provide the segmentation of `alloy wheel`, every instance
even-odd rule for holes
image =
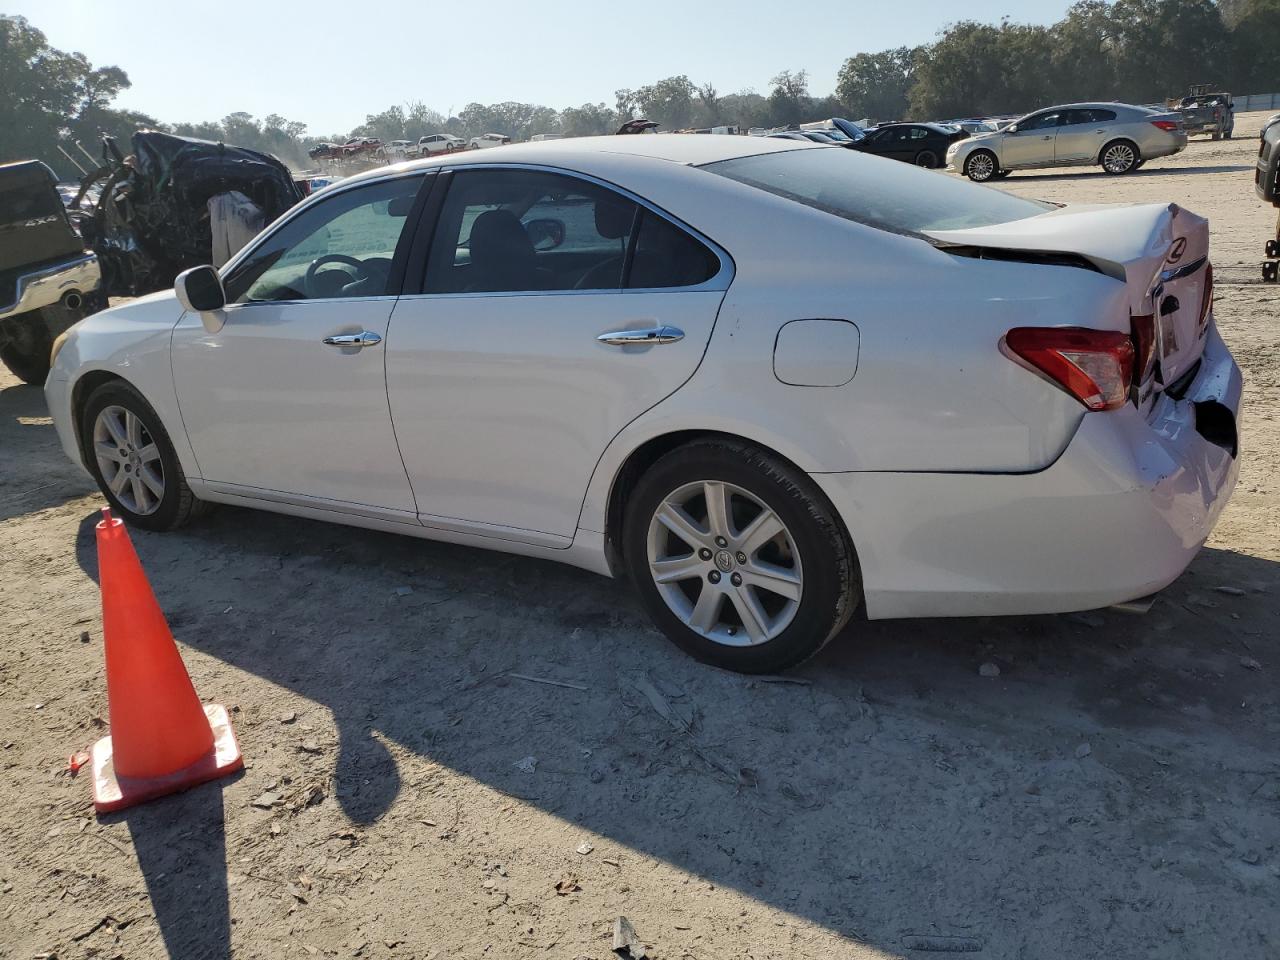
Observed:
[[[1108,147],[1104,154],[1103,161],[1104,168],[1110,173],[1124,173],[1134,166],[1136,159],[1136,154],[1132,147],[1124,143],[1117,143]]]
[[[647,537],[647,556],[650,574],[665,604],[689,629],[715,642],[731,646],[750,646],[767,642],[782,632],[794,620],[803,592],[803,570],[794,539],[782,519],[757,496],[740,487],[720,481],[706,480],[684,484],[660,501],[650,521]]]
[[[990,179],[995,172],[995,165],[991,156],[985,153],[980,153],[969,158],[967,172],[971,179],[981,182]]]
[[[113,405],[102,408],[95,420],[93,430],[93,450],[103,481],[123,506],[136,515],[147,516],[158,510],[164,497],[165,481],[163,465],[159,448],[147,427],[137,415],[122,406]]]

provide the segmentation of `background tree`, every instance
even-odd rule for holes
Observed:
[[[847,59],[842,66],[837,77],[836,95],[854,118],[870,118],[878,120],[891,120],[903,117],[908,109],[908,96],[915,77],[916,48],[900,47],[872,54],[861,53]]]
[[[770,115],[774,124],[780,126],[789,125],[807,121],[812,99],[808,90],[808,75],[806,70],[783,70],[770,81],[773,87],[769,97]]]
[[[667,132],[690,127],[693,121],[696,88],[686,75],[677,75],[634,90],[635,105],[642,117],[655,121]]]
[[[1240,0],[1237,7],[1229,60],[1231,65],[1224,80],[1232,85],[1231,89],[1242,93],[1269,92],[1280,84],[1280,0]]]

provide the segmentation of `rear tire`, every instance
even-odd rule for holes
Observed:
[[[983,183],[987,182],[997,175],[1000,169],[996,156],[989,150],[982,149],[975,151],[966,158],[964,165],[964,173],[972,182]]]
[[[1129,140],[1117,140],[1105,145],[1099,155],[1099,162],[1105,172],[1110,175],[1122,175],[1130,173],[1137,169],[1142,161],[1141,153],[1137,145]]]
[[[935,169],[940,165],[938,157],[936,153],[930,150],[923,150],[915,156],[915,165],[928,169]]]
[[[640,478],[627,500],[622,539],[624,558],[648,614],[675,644],[700,661],[743,673],[771,673],[793,666],[815,654],[846,624],[861,600],[861,584],[854,551],[830,503],[809,477],[772,453],[742,441],[710,439],[687,444],[665,455]]]
[[[115,513],[132,526],[159,532],[177,529],[205,511],[208,505],[196,498],[189,487],[169,436],[156,412],[138,391],[123,381],[115,380],[101,385],[91,393],[83,405],[80,417],[80,438],[84,461]]]
[[[48,326],[39,311],[32,311],[8,318],[2,322],[4,326],[4,345],[0,347],[0,359],[13,374],[25,383],[32,385],[43,385],[50,371],[50,355],[52,347],[52,338]]]

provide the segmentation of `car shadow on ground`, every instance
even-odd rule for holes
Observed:
[[[58,443],[41,387],[23,385],[0,388],[0,454],[6,462],[25,464],[20,470],[4,470],[0,475],[0,521],[60,505],[95,489],[88,477],[67,460]]]
[[[1246,164],[1230,164],[1187,167],[1157,167],[1146,166],[1123,176],[1110,178],[1117,180],[1136,178],[1143,179],[1170,175],[1232,173],[1253,170],[1253,166]],[[1046,173],[1028,170],[1016,171],[1010,177],[998,183],[1016,182],[1020,180],[1051,181],[1068,181],[1094,177],[1105,178],[1110,176],[1099,169],[1090,167],[1077,173]]]
[[[681,655],[649,625],[627,585],[552,563],[236,509],[219,509],[199,524],[170,535],[132,534],[177,638],[205,654],[312,700],[338,727],[330,797],[356,825],[441,814],[401,779],[405,754],[442,765],[628,849],[893,952],[909,933],[976,937],[996,956],[1043,955],[1042,929],[1052,924],[1055,945],[1099,956],[1113,935],[1163,943],[1190,915],[1203,918],[1179,937],[1193,956],[1222,943],[1267,943],[1262,874],[1220,845],[1267,846],[1247,802],[1273,764],[1276,693],[1264,674],[1241,664],[1274,661],[1279,564],[1209,548],[1144,618],[1104,612],[1070,616],[855,623],[815,659],[780,682],[712,670]],[[202,896],[166,896],[155,904],[163,929],[179,930],[220,893],[221,853],[202,850],[201,832],[156,822],[142,866],[153,891],[183,863]],[[92,514],[82,523],[77,555],[96,577]],[[220,808],[211,786],[170,802]],[[247,758],[260,748],[251,726],[240,733]],[[513,677],[518,673],[572,685],[554,687]],[[1070,905],[1071,921],[1055,918],[1055,904]],[[205,697],[229,700],[233,692],[205,689]]]

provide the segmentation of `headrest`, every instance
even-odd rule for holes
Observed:
[[[603,198],[596,201],[594,211],[596,229],[601,236],[608,239],[616,239],[626,236],[630,231],[634,215],[635,205],[625,201]]]
[[[470,251],[473,262],[494,259],[519,258],[532,258],[534,254],[533,245],[520,221],[509,210],[499,209],[485,212],[475,220],[470,235]]]

